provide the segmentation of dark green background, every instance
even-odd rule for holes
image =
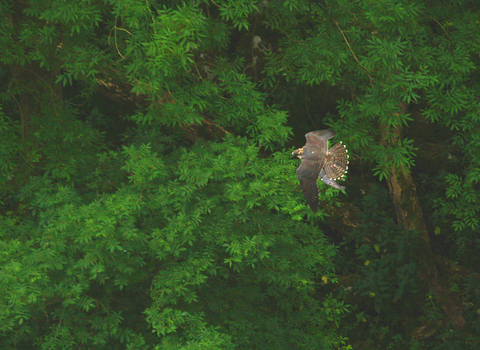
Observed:
[[[480,10],[478,1],[348,0],[267,0],[163,1],[147,0],[6,0],[0,2],[0,341],[1,349],[313,349],[480,349],[480,240],[479,231],[480,191]],[[314,215],[307,206],[294,171],[300,162],[291,158],[292,149],[303,146],[306,132],[332,127],[349,150],[351,162],[343,193],[320,183],[320,209]]]

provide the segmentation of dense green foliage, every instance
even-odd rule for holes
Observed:
[[[480,199],[480,31],[480,9],[474,1],[356,0],[315,1],[311,0],[253,1],[108,0],[7,0],[0,3],[0,333],[1,349],[463,349],[480,347],[479,209]],[[320,212],[313,214],[304,201],[290,154],[294,146],[303,146],[305,132],[332,126],[353,155],[345,195],[320,183]],[[423,214],[405,224],[397,193],[410,193],[414,204],[417,194]],[[412,181],[396,181],[398,174],[411,175]],[[425,264],[437,272],[427,275]],[[431,235],[422,237],[422,226]]]

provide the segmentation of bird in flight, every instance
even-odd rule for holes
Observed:
[[[318,191],[317,180],[319,177],[321,181],[337,189],[344,190],[345,186],[341,186],[335,181],[343,178],[348,169],[349,157],[348,152],[344,145],[340,142],[328,149],[328,139],[331,139],[335,134],[334,130],[328,129],[326,130],[312,131],[305,135],[307,141],[303,147],[295,150],[292,154],[301,159],[301,163],[297,170],[297,174],[306,200],[313,212],[316,212],[318,208]]]

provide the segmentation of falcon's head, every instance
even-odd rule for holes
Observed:
[[[292,152],[292,157],[295,157],[302,158],[303,154],[303,147],[298,149],[297,149]]]

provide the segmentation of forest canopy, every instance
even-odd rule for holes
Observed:
[[[0,343],[1,349],[286,349],[446,349],[480,349],[480,73],[480,6],[476,1],[350,0],[214,0],[191,1],[169,0],[7,0],[0,2]],[[292,150],[304,145],[306,132],[331,128],[337,133],[332,142],[342,141],[349,150],[350,162],[343,192],[319,182],[319,210],[314,214],[307,205],[295,171],[300,162],[292,157]]]

